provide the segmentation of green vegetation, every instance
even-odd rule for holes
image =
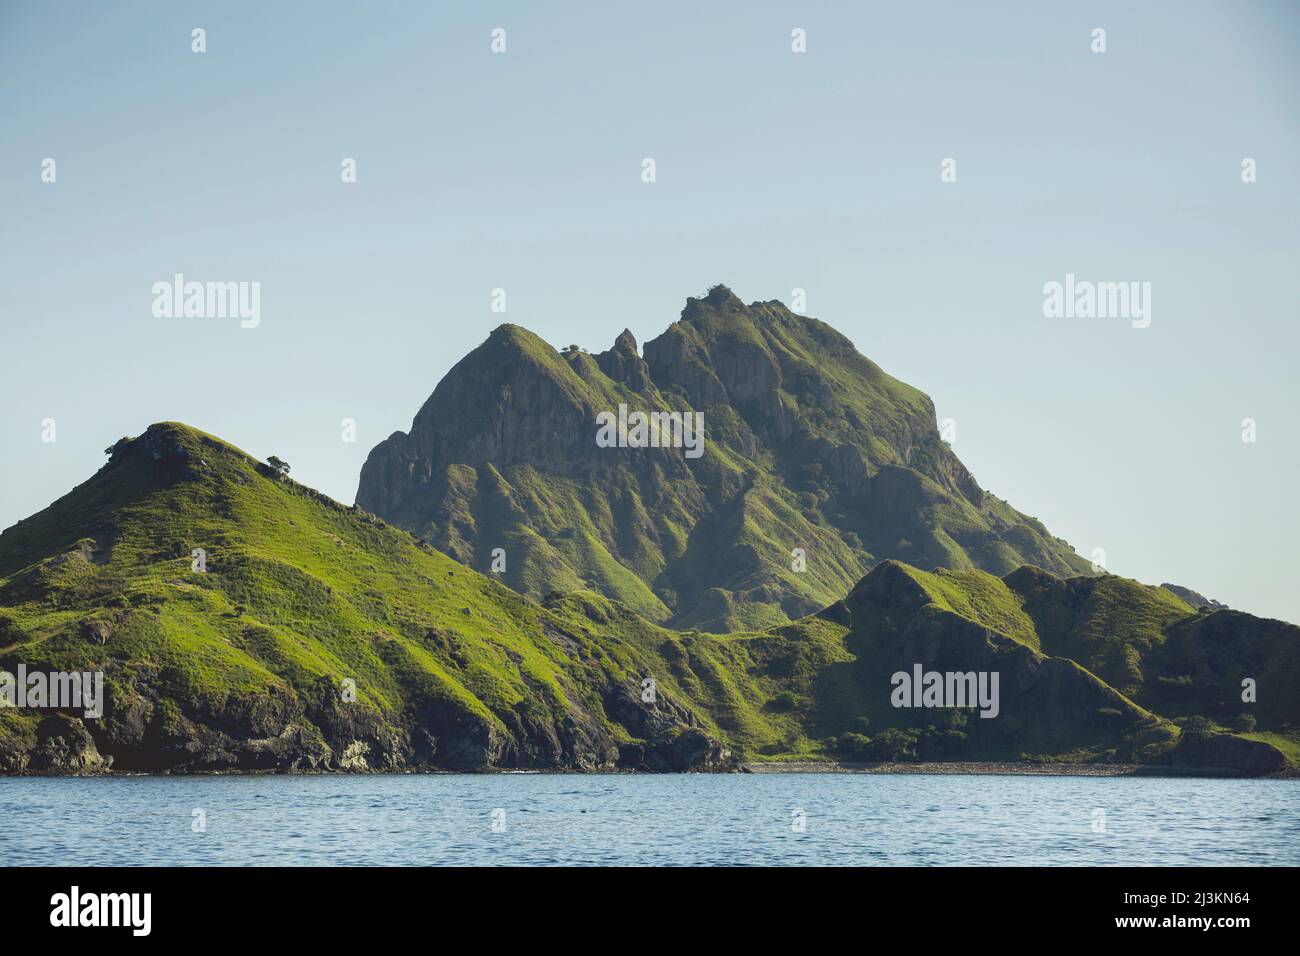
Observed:
[[[503,325],[448,373],[415,418],[409,434],[396,433],[373,450],[362,472],[356,503],[479,571],[488,571],[497,548],[509,557],[503,581],[531,598],[587,586],[665,625],[722,633],[773,626],[814,612],[840,598],[881,559],[894,558],[925,569],[949,568],[1003,575],[1027,563],[1064,575],[1089,573],[1089,565],[1041,525],[980,488],[938,434],[933,403],[922,392],[887,375],[828,324],[792,313],[778,302],[745,304],[720,285],[702,299],[690,299],[680,319],[638,353],[631,333],[624,332],[609,351],[593,356],[571,346],[562,353],[520,326]],[[595,445],[595,415],[622,405],[634,411],[698,411],[705,417],[705,453],[691,460],[677,450],[600,448]],[[993,614],[994,594],[976,600]],[[1024,621],[1004,621],[1027,638]]]
[[[883,561],[817,614],[772,624],[754,601],[734,612],[755,616],[755,627],[728,634],[666,629],[579,577],[540,604],[357,508],[344,507],[221,441],[182,425],[167,422],[115,445],[103,469],[52,506],[0,534],[0,668],[104,671],[109,702],[103,719],[82,721],[77,713],[0,710],[0,771],[72,772],[103,768],[170,771],[531,767],[682,769],[726,768],[739,760],[849,759],[862,760],[1060,759],[1238,766],[1267,773],[1281,753],[1296,757],[1296,628],[1227,611],[1198,614],[1166,591],[1111,578],[1058,579],[1026,567],[1001,579],[974,569],[925,571],[894,561]],[[1000,672],[1001,714],[987,721],[975,709],[895,709],[889,704],[890,675],[917,662],[944,670]],[[459,466],[448,479],[502,497],[579,494],[539,479],[507,483],[499,471]],[[615,561],[601,579],[654,608],[637,575]],[[1241,704],[1238,678],[1249,670],[1259,683],[1259,706]],[[610,506],[619,527],[642,514],[630,499]],[[1124,660],[1127,691],[1112,688],[1101,671]],[[526,542],[545,561],[551,539],[535,531]],[[593,495],[584,514],[603,515]],[[583,547],[605,546],[595,533]]]

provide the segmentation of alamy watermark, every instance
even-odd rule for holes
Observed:
[[[156,318],[238,318],[242,328],[256,328],[260,323],[260,281],[186,281],[183,273],[176,273],[171,281],[157,281],[152,286],[153,301],[152,312]]]
[[[44,708],[66,710],[82,709],[86,719],[97,719],[103,716],[103,672],[56,672],[28,671],[25,664],[19,664],[16,674],[0,670],[0,708]]]
[[[949,708],[980,707],[980,718],[995,718],[1000,711],[999,690],[999,672],[953,672],[923,671],[922,665],[917,663],[910,674],[904,671],[895,672],[891,677],[891,703],[894,708]]]
[[[696,459],[702,456],[704,448],[704,431],[703,412],[629,412],[627,404],[619,404],[617,413],[603,410],[596,415],[596,445],[603,448],[683,448],[686,458]]]
[[[1067,273],[1064,283],[1051,280],[1043,286],[1043,315],[1048,318],[1111,318],[1130,319],[1133,328],[1148,328],[1151,323],[1151,283],[1147,281],[1116,281],[1095,282],[1088,280],[1076,280],[1074,273]]]
[[[148,936],[151,931],[151,892],[105,893],[81,892],[78,885],[72,885],[69,893],[56,893],[51,898],[50,925],[57,928],[94,927],[128,927],[136,937]]]

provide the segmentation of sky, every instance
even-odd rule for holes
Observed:
[[[1150,583],[1176,582],[1250,612],[1300,622],[1299,386],[1295,366],[1300,298],[1300,4],[1288,2],[1004,3],[462,3],[0,2],[0,528],[38,511],[97,470],[107,446],[160,420],[182,420],[261,456],[287,459],[297,479],[351,504],[368,449],[409,422],[446,371],[504,320],[528,327],[553,344],[605,350],[625,326],[643,343],[677,319],[686,299],[722,281],[747,302],[806,295],[806,312],[831,323],[889,373],[927,392],[956,427],[953,448],[982,484],[1114,572]],[[153,286],[179,273],[192,280],[259,282],[261,319],[156,317]],[[1044,284],[1078,280],[1150,282],[1150,327],[1121,318],[1046,318]],[[506,289],[506,313],[491,311],[496,288]],[[356,160],[356,182],[341,181],[346,158]],[[206,52],[193,52],[193,29],[205,30]],[[356,442],[343,441],[343,419],[356,421]],[[807,52],[792,51],[793,30],[804,30]],[[1241,181],[1245,158],[1255,160],[1256,181]],[[655,159],[655,182],[643,182],[643,159]],[[505,30],[505,52],[492,51],[495,28]]]

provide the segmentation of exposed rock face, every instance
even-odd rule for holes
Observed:
[[[644,392],[650,383],[649,369],[645,361],[641,359],[637,352],[637,343],[630,330],[625,329],[617,338],[612,349],[597,356],[596,359],[601,371],[610,379],[624,384],[635,392]]]
[[[391,721],[368,707],[345,703],[334,682],[323,677],[301,694],[273,685],[257,696],[229,698],[216,707],[203,700],[183,705],[162,697],[151,671],[139,672],[132,683],[122,683],[122,672],[112,669],[104,716],[91,721],[56,713],[42,720],[27,747],[0,734],[0,773],[86,774],[106,771],[186,773],[236,771],[387,771],[430,769],[474,771],[501,768],[674,771],[724,769],[730,761],[725,747],[703,729],[693,711],[662,692],[653,703],[642,701],[633,683],[610,681],[603,691],[599,716],[575,702],[561,720],[526,709],[504,714],[505,729],[450,703],[426,702],[400,720]],[[629,759],[611,735],[608,720],[621,725],[643,742],[638,759]]]
[[[25,770],[38,773],[75,774],[93,773],[110,769],[112,762],[111,758],[106,759],[101,755],[93,738],[81,720],[60,715],[54,715],[43,720],[37,730],[37,744],[27,760]]]
[[[34,748],[0,737],[0,773],[87,774],[107,771],[169,773],[448,770],[473,771],[501,768],[564,769],[595,771],[623,768],[656,771],[725,768],[726,749],[704,732],[671,718],[648,730],[645,758],[632,763],[620,760],[619,748],[606,729],[589,715],[574,716],[560,724],[523,716],[502,733],[484,721],[466,720],[455,714],[420,713],[395,725],[366,709],[337,707],[316,708],[283,721],[260,722],[245,715],[202,713],[178,714],[147,705],[143,710],[110,705],[103,721],[86,721],[57,714],[41,723]]]
[[[449,372],[417,415],[409,432],[397,432],[373,449],[362,471],[356,504],[410,531],[477,570],[490,571],[496,548],[505,552],[505,583],[534,597],[579,587],[594,588],[655,620],[719,631],[802,616],[835,601],[878,560],[893,557],[921,567],[976,567],[1001,574],[1028,563],[1059,573],[1088,573],[1088,565],[1038,523],[984,492],[940,437],[929,398],[884,373],[827,324],[792,313],[778,302],[746,304],[719,285],[702,299],[689,299],[680,319],[637,354],[636,341],[627,329],[600,355],[557,350],[518,326],[502,326]],[[622,405],[633,411],[703,412],[704,455],[688,459],[680,448],[606,448],[596,444],[596,415]],[[804,567],[795,569],[795,548],[804,554]]]
[[[33,742],[0,736],[0,773],[90,774],[108,771],[154,773],[449,770],[473,771],[500,768],[673,771],[726,769],[731,764],[726,747],[704,730],[691,710],[662,695],[654,704],[642,702],[634,685],[611,683],[604,696],[605,715],[645,742],[619,748],[605,722],[577,706],[560,723],[524,712],[508,716],[505,732],[454,707],[427,706],[396,724],[367,708],[345,705],[331,682],[323,680],[306,696],[270,690],[267,694],[230,702],[229,709],[183,708],[156,700],[157,689],[147,680],[134,687],[115,686],[102,720],[87,720],[55,713],[39,723]]]

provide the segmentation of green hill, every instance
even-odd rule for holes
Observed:
[[[887,375],[828,324],[792,313],[777,301],[746,304],[720,285],[702,299],[689,299],[680,319],[638,353],[634,337],[624,330],[610,350],[594,356],[573,348],[560,352],[523,328],[503,324],[447,374],[415,417],[409,432],[397,432],[373,449],[360,475],[357,505],[415,533],[463,563],[488,572],[495,553],[505,556],[504,582],[537,599],[554,590],[593,589],[667,625],[725,632],[795,620],[838,599],[877,562],[890,557],[924,568],[979,569],[1002,575],[1028,563],[1064,575],[1090,573],[1090,565],[1038,523],[982,489],[939,436],[932,402],[924,393]],[[705,444],[701,457],[687,457],[682,449],[598,447],[596,415],[622,405],[631,411],[703,413]]]
[[[1212,721],[1215,725],[1277,744],[1296,760],[1300,749],[1300,627],[1227,609],[1192,608],[1164,587],[1153,587],[1111,575],[1061,581],[1034,568],[1022,568],[1004,579],[1039,634],[1045,652],[1072,658],[1142,705],[1174,719],[1198,717]],[[1245,681],[1253,681],[1256,700],[1244,702]]]
[[[547,610],[367,515],[283,478],[221,441],[178,424],[163,424],[115,447],[110,462],[94,477],[41,513],[0,535],[0,663],[61,670],[102,668],[108,677],[110,705],[103,721],[83,721],[100,753],[112,754],[116,769],[299,768],[526,765],[607,766],[618,761],[618,745],[636,738],[662,748],[665,765],[719,758],[715,742],[692,728],[701,723],[665,687],[658,711],[643,709],[635,692],[646,666],[639,651],[607,627],[596,642],[590,621],[561,609]],[[84,746],[81,720],[2,712],[10,739],[11,768],[22,744],[58,734],[67,739],[31,752],[31,767],[55,766],[69,745]],[[206,551],[206,574],[191,570],[194,548]],[[355,680],[356,703],[341,700],[342,680]]]
[[[9,772],[300,770],[547,768],[676,770],[727,768],[744,759],[1069,759],[1221,767],[1258,774],[1283,769],[1293,723],[1294,656],[1259,672],[1261,703],[1253,740],[1225,733],[1204,718],[1182,731],[1169,717],[1214,717],[1237,675],[1213,650],[1238,641],[1246,655],[1295,653],[1296,628],[1227,612],[1199,615],[1160,588],[1135,590],[1120,621],[1139,620],[1120,642],[1141,649],[1141,679],[1123,694],[1101,676],[1115,655],[1098,622],[1114,601],[1076,601],[1075,589],[1130,588],[1118,579],[1059,579],[1023,570],[1002,579],[974,570],[926,572],[894,561],[882,562],[819,612],[791,623],[725,635],[665,629],[600,593],[581,589],[535,602],[357,508],[346,507],[282,476],[217,438],[167,422],[116,444],[102,470],[52,505],[0,535],[0,670],[103,671],[108,699],[100,720],[65,709],[0,708],[0,771]],[[976,707],[901,709],[891,705],[891,675],[919,665],[928,670],[997,672],[1001,679],[997,718],[981,718]],[[1160,677],[1169,669],[1190,677],[1191,696],[1166,713]],[[194,549],[203,549],[206,570],[195,570]]]

